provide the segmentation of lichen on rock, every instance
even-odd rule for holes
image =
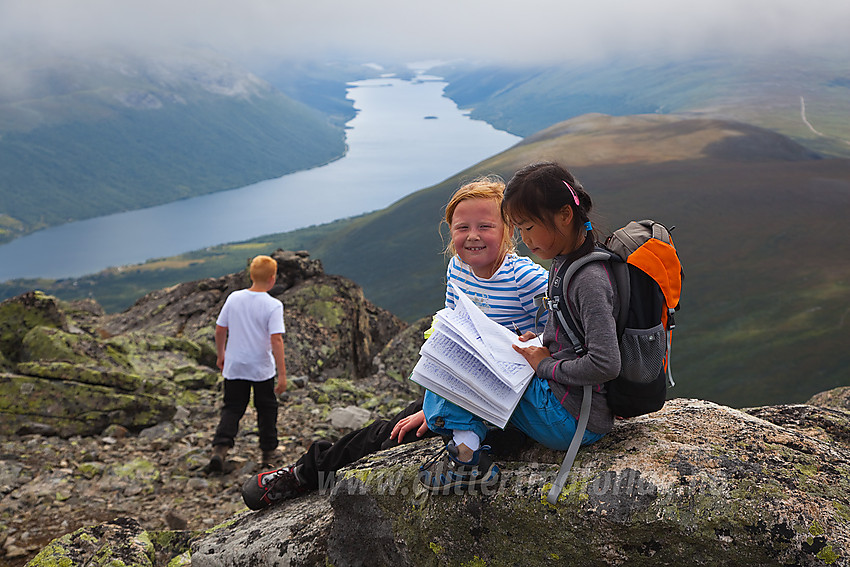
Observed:
[[[57,567],[61,566],[74,567],[81,565],[118,565],[128,567],[153,567],[156,563],[156,550],[148,535],[133,518],[118,518],[110,522],[88,528],[82,528],[53,541],[28,563],[28,567]]]
[[[36,327],[45,327],[61,329],[66,328],[66,318],[64,313],[60,308],[60,301],[39,291],[32,291],[0,302],[0,353],[11,362],[18,362],[20,358],[21,344],[25,335],[32,329]]]
[[[837,409],[846,411],[850,411],[850,386],[843,386],[819,393],[814,395],[811,399],[807,401],[807,405],[819,406],[820,407]]]
[[[736,410],[700,400],[671,400],[662,411],[618,424],[607,438],[581,450],[572,474],[556,505],[546,503],[546,494],[558,470],[559,453],[533,462],[523,460],[501,461],[502,475],[498,488],[481,494],[436,496],[423,491],[416,481],[418,465],[442,445],[439,440],[406,445],[372,455],[341,471],[329,499],[334,516],[327,542],[327,560],[334,564],[446,565],[481,564],[547,565],[553,562],[587,565],[679,565],[685,556],[690,565],[847,564],[850,535],[847,511],[850,500],[850,451],[807,434],[801,429],[782,427]],[[290,537],[283,529],[260,535],[266,546]],[[269,523],[267,516],[242,519],[240,532],[251,533],[257,522]],[[268,513],[283,522],[296,500]],[[241,556],[233,550],[229,560],[238,564]]]
[[[52,380],[28,376],[0,374],[0,415],[4,415],[0,427],[0,434],[22,434],[34,432],[66,436],[98,434],[111,424],[118,423],[132,430],[137,430],[170,418],[176,410],[173,399],[139,392],[127,393],[113,388],[65,380]]]

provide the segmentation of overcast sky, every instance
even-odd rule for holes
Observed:
[[[542,62],[644,52],[686,54],[719,48],[751,51],[828,46],[850,54],[850,0],[713,0],[700,2],[683,0],[513,0],[307,0],[296,2],[289,0],[0,0],[0,33],[4,39],[73,40],[128,43],[132,41],[166,45],[175,41],[207,44],[236,57],[263,55],[336,57],[340,52],[369,60],[455,58]]]

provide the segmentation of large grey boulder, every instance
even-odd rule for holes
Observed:
[[[323,564],[322,553],[332,565],[576,565],[850,565],[850,447],[831,438],[825,428],[848,427],[848,413],[825,414],[810,406],[779,406],[770,413],[783,426],[741,411],[698,400],[675,399],[660,412],[619,423],[608,437],[582,451],[556,506],[546,503],[546,493],[557,471],[561,455],[532,446],[519,461],[502,461],[502,480],[498,489],[483,495],[430,496],[416,486],[417,466],[441,445],[439,440],[412,444],[373,455],[344,470],[326,502],[320,494],[287,502],[270,510],[242,515],[231,525],[192,543],[193,566]],[[802,407],[818,419],[791,423]]]
[[[314,493],[292,501],[281,507],[257,513],[247,512],[239,515],[230,523],[195,540],[191,549],[191,563],[192,567],[247,566],[274,566],[305,567],[326,564],[328,539],[334,517],[327,495]]]

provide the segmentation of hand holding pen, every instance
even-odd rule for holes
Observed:
[[[527,341],[532,339],[537,336],[534,332],[528,331],[523,334],[521,330],[518,327],[515,322],[512,322],[513,329],[515,333],[519,336],[522,341]]]

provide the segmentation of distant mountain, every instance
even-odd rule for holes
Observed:
[[[257,66],[256,72],[277,89],[291,98],[317,109],[329,116],[333,123],[342,126],[356,115],[356,111],[351,100],[346,98],[349,82],[378,77],[384,72],[391,72],[400,77],[410,75],[410,69],[402,68],[384,69],[362,64],[342,61],[318,61],[301,60],[282,62]]]
[[[322,164],[341,157],[345,149],[343,126],[324,113],[294,100],[251,73],[211,53],[187,50],[139,55],[114,51],[71,55],[23,48],[4,50],[4,60],[0,65],[0,242],[38,228],[125,210],[134,209],[240,186]]]
[[[673,61],[663,53],[652,59],[630,60],[626,58],[602,62],[527,68],[485,67],[464,63],[443,66],[433,71],[450,81],[445,93],[462,108],[472,109],[472,116],[521,136],[530,135],[555,123],[589,113],[602,113],[621,116],[648,113],[673,114],[740,121],[777,131],[821,153],[838,157],[850,157],[850,114],[846,110],[850,92],[850,74],[844,53],[770,53],[759,56],[706,55],[700,58]]]

